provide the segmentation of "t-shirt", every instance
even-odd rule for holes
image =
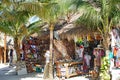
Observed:
[[[117,54],[118,48],[116,47],[115,46],[113,52],[115,57]]]
[[[113,58],[113,52],[111,50],[109,53],[109,59]]]
[[[114,56],[112,51],[110,51],[109,54],[109,62],[110,64],[111,60],[113,57]]]
[[[50,52],[48,50],[45,54],[46,59],[46,63],[49,63]]]
[[[116,57],[117,57],[117,61],[120,61],[120,49],[118,49]]]
[[[84,49],[85,48],[81,47],[75,51],[78,53],[80,59],[81,58],[83,57],[83,53]]]
[[[87,54],[86,55],[85,53],[84,58],[86,61],[87,66],[91,66],[90,65],[91,56]]]

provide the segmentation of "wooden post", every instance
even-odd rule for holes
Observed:
[[[6,48],[7,50],[6,46],[7,47],[6,43],[6,39],[7,37],[5,33],[4,36],[4,63],[6,63]]]
[[[64,65],[66,69],[66,75],[65,73],[66,78],[69,78],[69,71],[68,67],[69,63],[65,63]]]

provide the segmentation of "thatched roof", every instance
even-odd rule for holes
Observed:
[[[78,27],[74,27],[69,30],[65,32],[63,31],[60,35],[60,36],[63,40],[64,38],[69,39],[74,39],[75,36],[80,37],[78,36],[89,35],[87,34],[91,35],[95,36],[93,34],[97,31],[89,29],[88,28],[84,26],[80,26]]]
[[[59,31],[58,29],[57,31],[59,34],[61,39],[70,39],[68,40],[73,39],[74,39],[74,36],[78,36],[77,37],[90,34],[91,35],[93,35],[93,37],[95,36],[92,34],[95,34],[93,33],[98,31],[96,29],[96,31],[93,29],[91,29],[87,27],[82,25],[83,26],[79,25],[75,25],[75,23],[74,22],[83,14],[81,13],[77,13],[73,15],[70,20],[70,23],[66,24],[63,26],[62,27]]]

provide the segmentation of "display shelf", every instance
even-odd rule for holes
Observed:
[[[67,78],[74,76],[80,75],[84,73],[80,70],[81,67],[79,66],[83,65],[83,61],[78,61],[80,62],[76,61],[74,62],[58,62],[54,63],[56,64],[56,74],[58,77],[62,77],[63,76]]]

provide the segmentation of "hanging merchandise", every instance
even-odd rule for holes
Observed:
[[[93,41],[93,39],[91,35],[89,33],[87,36],[87,41]]]
[[[116,62],[115,60],[116,64],[116,67],[120,67],[120,49],[118,48],[117,47],[116,56]]]
[[[83,54],[84,48],[81,44],[81,46],[76,48],[77,57],[75,57],[79,60],[82,60],[83,58]]]
[[[96,40],[102,40],[102,37],[100,33],[94,33],[94,36]]]
[[[116,44],[115,45],[116,41],[116,30],[114,29],[110,32],[111,38],[111,47],[113,48]]]
[[[116,44],[120,49],[120,34],[119,31],[120,33],[120,28],[116,28]]]
[[[23,51],[24,49],[25,59],[27,70],[27,72],[35,72],[37,69],[37,72],[42,72],[38,70],[40,69],[38,67],[36,70],[36,65],[40,65],[41,66],[45,65],[45,59],[44,55],[45,51],[49,49],[49,39],[47,38],[43,39],[35,38],[30,38],[28,41],[27,39],[25,43],[22,44],[24,44],[23,47],[24,47]]]
[[[96,64],[94,65],[101,66],[101,57],[105,56],[105,53],[103,48],[96,47],[98,48],[94,48],[93,54],[95,55],[96,63]]]
[[[77,43],[78,47],[79,46],[83,44],[83,40],[82,37],[79,37],[76,43]]]
[[[34,58],[37,58],[37,54],[36,53],[32,55],[34,55]]]
[[[84,47],[88,47],[89,45],[88,40],[87,42],[87,37],[85,36],[83,40]]]
[[[118,49],[116,45],[113,50],[114,56],[118,55],[117,54]]]

